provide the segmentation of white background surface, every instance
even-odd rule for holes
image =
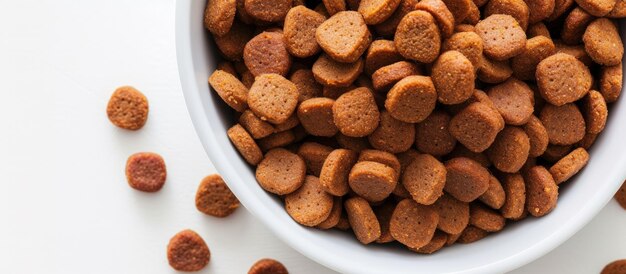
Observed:
[[[200,180],[214,171],[195,134],[184,104],[177,73],[174,40],[174,0],[80,0],[0,0],[0,187],[0,273],[175,273],[167,264],[165,248],[170,237],[182,229],[192,228],[202,235],[211,248],[212,258],[209,267],[200,273],[246,273],[250,265],[260,258],[271,257],[282,261],[292,273],[334,273],[300,255],[282,243],[242,208],[225,220],[209,217],[197,212],[194,205],[195,190]],[[543,258],[512,273],[598,273],[609,261],[626,257],[626,213],[613,200],[593,221],[566,243]],[[132,85],[143,91],[150,100],[150,118],[142,131],[132,132],[117,129],[108,122],[105,113],[106,102],[113,90],[119,85]],[[154,151],[164,156],[168,169],[168,179],[164,188],[156,194],[139,193],[128,187],[123,173],[126,156],[139,151]]]

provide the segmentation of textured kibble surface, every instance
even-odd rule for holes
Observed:
[[[273,259],[266,258],[258,261],[254,263],[250,269],[249,268],[248,274],[289,274],[289,273],[285,266],[281,263]]]
[[[156,153],[146,152],[142,152],[131,155],[127,160],[125,173],[129,185],[135,189],[146,192],[155,192],[160,190],[165,183],[167,174],[165,163],[162,157]]]
[[[601,274],[617,274],[626,273],[626,259],[621,259],[623,260],[617,260],[607,265],[602,269]]]
[[[233,213],[238,208],[240,203],[234,194],[230,190],[220,175],[214,174],[206,177],[202,180],[197,190],[195,199],[196,207],[199,211],[205,214],[217,217],[225,217]]]
[[[341,230],[367,245],[402,245],[408,255],[430,254],[456,243],[469,244],[506,229],[508,225],[529,217],[521,226],[531,227],[535,218],[550,214],[557,206],[560,188],[578,188],[582,182],[573,182],[594,156],[593,143],[602,142],[605,128],[612,126],[612,105],[619,100],[623,84],[623,48],[617,19],[626,17],[626,0],[267,0],[207,0],[203,24],[217,46],[216,70],[209,78],[211,100],[228,107],[217,107],[223,114],[221,122],[235,122],[226,133],[235,148],[256,171],[257,186],[284,203],[286,212],[297,223],[312,229]],[[227,195],[227,188],[222,184],[213,191],[204,190],[205,200],[198,209],[211,215],[227,215],[236,198]],[[287,272],[270,261],[264,263],[270,273]],[[614,196],[626,208],[626,192],[622,189]],[[147,102],[145,113],[132,113],[127,118],[147,116]],[[597,188],[605,183],[599,178]]]
[[[167,256],[170,266],[176,270],[188,272],[199,271],[207,266],[211,257],[210,251],[207,245],[200,235],[191,230],[183,230],[172,237],[167,246]]]
[[[129,86],[125,86],[117,89],[115,91],[111,96],[107,108],[107,115],[110,121],[115,125],[121,128],[132,130],[137,130],[143,127],[147,120],[149,108],[147,99],[141,92],[134,88]]]

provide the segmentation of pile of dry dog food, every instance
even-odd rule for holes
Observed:
[[[350,229],[362,244],[398,242],[419,253],[431,253],[456,242],[471,243],[529,216],[540,217],[550,213],[557,205],[559,187],[588,164],[588,150],[605,126],[609,104],[618,99],[622,86],[623,45],[614,18],[626,17],[626,0],[345,0],[303,1],[290,0],[209,0],[204,22],[223,58],[208,80],[211,87],[232,110],[238,122],[226,133],[248,164],[255,166],[258,183],[263,189],[284,198],[286,212],[297,222],[308,227]]]

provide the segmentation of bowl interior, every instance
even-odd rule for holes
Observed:
[[[259,187],[254,176],[254,169],[245,163],[226,136],[226,131],[235,121],[233,112],[209,88],[207,81],[219,58],[215,48],[203,26],[203,13],[206,0],[181,0],[177,2],[176,27],[177,53],[181,82],[190,116],[203,145],[214,164],[243,205],[266,225],[279,237],[304,255],[330,268],[346,273],[494,273],[511,270],[542,256],[566,240],[582,227],[607,203],[625,178],[626,170],[626,154],[622,150],[626,136],[626,127],[619,126],[626,123],[626,108],[619,102],[612,105],[607,127],[590,152],[591,159],[587,167],[577,176],[560,188],[558,207],[547,216],[536,219],[531,217],[524,221],[509,226],[501,232],[469,245],[455,245],[428,256],[417,255],[395,246],[364,246],[357,242],[353,236],[339,231],[324,231],[306,228],[295,223],[285,211],[282,202]]]

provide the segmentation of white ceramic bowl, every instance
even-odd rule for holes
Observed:
[[[281,239],[304,255],[334,270],[345,273],[497,273],[511,270],[537,259],[562,243],[585,225],[611,198],[626,176],[626,107],[619,103],[613,105],[606,130],[597,141],[591,152],[591,160],[583,172],[560,188],[560,194],[557,208],[547,216],[538,219],[530,218],[522,222],[508,226],[501,232],[469,245],[455,245],[429,256],[418,255],[399,248],[361,245],[349,234],[336,231],[324,231],[306,228],[295,223],[285,211],[280,201],[260,188],[255,180],[253,168],[246,164],[228,140],[225,132],[234,122],[232,111],[223,104],[218,96],[210,92],[207,80],[216,65],[217,55],[214,47],[203,27],[203,13],[206,0],[178,0],[176,10],[176,31],[177,53],[180,77],[187,106],[197,133],[207,153],[232,190],[247,209],[275,233]]]

